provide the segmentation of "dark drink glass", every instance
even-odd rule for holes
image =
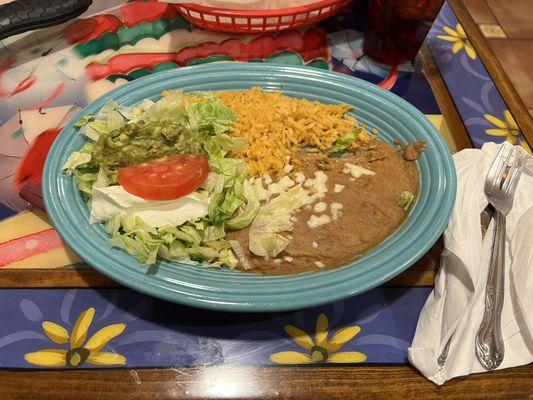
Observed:
[[[366,55],[379,62],[391,65],[396,65],[415,58],[434,20],[443,4],[444,0],[370,0],[369,3],[364,36],[364,51]]]

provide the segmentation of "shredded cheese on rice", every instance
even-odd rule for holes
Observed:
[[[353,131],[358,125],[356,119],[347,112],[352,108],[345,104],[324,104],[317,102],[285,96],[278,92],[264,92],[259,87],[244,91],[226,91],[218,92],[217,96],[235,113],[240,117],[234,123],[235,130],[232,135],[246,137],[249,142],[249,147],[235,156],[244,158],[250,167],[252,176],[260,176],[270,173],[280,176],[284,174],[284,169],[289,165],[298,166],[298,160],[291,156],[305,146],[314,146],[319,149],[326,151],[330,149],[336,140]],[[352,147],[358,147],[358,141],[368,141],[369,137],[364,127]]]

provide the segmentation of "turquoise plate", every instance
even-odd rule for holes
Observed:
[[[85,139],[73,129],[74,118],[64,129],[50,150],[44,170],[43,189],[47,212],[61,236],[71,249],[97,270],[124,285],[144,293],[173,302],[210,309],[243,312],[266,312],[298,309],[328,303],[364,292],[393,278],[414,263],[435,243],[447,224],[455,198],[456,188],[456,176],[450,152],[444,140],[430,121],[414,107],[399,97],[374,85],[355,78],[316,69],[254,63],[219,63],[171,70],[144,77],[122,86],[103,96],[82,111],[77,117],[97,112],[108,99],[114,99],[120,104],[133,105],[145,98],[157,99],[163,89],[182,88],[187,91],[210,90],[235,90],[259,86],[266,90],[279,90],[288,95],[329,103],[343,102],[354,106],[353,113],[360,122],[378,130],[380,138],[392,143],[396,139],[405,143],[417,140],[427,140],[428,148],[418,161],[421,187],[420,195],[407,220],[397,231],[372,251],[356,262],[337,269],[279,277],[205,268],[163,261],[152,267],[142,265],[126,252],[107,245],[108,237],[101,224],[93,225],[88,224],[89,211],[73,179],[62,173],[61,168],[69,155],[84,144]]]

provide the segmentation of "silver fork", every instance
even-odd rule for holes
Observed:
[[[524,168],[527,156],[523,150],[516,146],[510,148],[502,145],[490,169],[485,182],[484,191],[488,201],[495,209],[494,218],[495,222],[494,235],[485,296],[485,309],[483,319],[476,336],[475,343],[476,354],[479,361],[485,369],[490,370],[497,368],[501,363],[505,352],[501,330],[501,314],[504,296],[506,217],[512,208],[515,190]]]
[[[492,205],[488,204],[485,209],[481,212],[480,219],[481,230],[482,236],[482,242],[485,238],[486,232],[488,228],[493,217],[495,211]],[[449,338],[437,360],[439,371],[444,367],[449,352],[449,348],[453,337],[453,333]]]

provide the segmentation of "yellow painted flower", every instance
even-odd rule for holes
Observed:
[[[520,137],[522,133],[515,120],[509,110],[503,110],[503,120],[489,114],[484,114],[484,118],[496,127],[496,128],[485,129],[485,133],[489,135],[494,136],[506,137],[507,141],[514,145],[519,145],[531,154],[531,150],[527,143]]]
[[[453,43],[452,50],[454,54],[458,53],[463,48],[468,56],[473,60],[475,60],[477,55],[475,50],[465,32],[461,24],[459,22],[456,26],[456,30],[446,26],[442,29],[449,35],[439,35],[437,36],[439,39]]]
[[[275,353],[270,356],[270,360],[275,363],[282,364],[291,364],[330,363],[357,363],[364,362],[368,356],[359,352],[339,352],[338,350],[357,335],[361,329],[359,326],[350,326],[338,329],[328,340],[328,330],[329,324],[326,314],[320,314],[316,322],[316,334],[314,340],[304,331],[294,326],[290,325],[285,326],[285,332],[301,347],[307,351],[305,352],[287,351]]]
[[[55,323],[46,320],[42,324],[43,329],[47,337],[53,342],[60,345],[69,344],[69,349],[46,349],[31,353],[24,354],[25,359],[28,363],[40,366],[51,367],[59,367],[66,366],[77,367],[86,362],[95,365],[120,365],[125,364],[126,358],[119,354],[99,351],[108,344],[108,342],[122,333],[126,326],[125,324],[113,324],[105,327],[99,330],[86,341],[89,328],[95,313],[95,309],[91,307],[80,314],[70,334],[65,328]]]

